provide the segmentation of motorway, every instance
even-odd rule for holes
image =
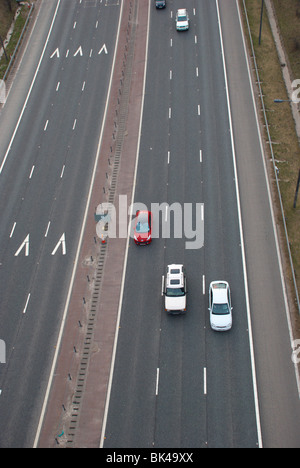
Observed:
[[[39,14],[39,28],[34,29],[30,44],[40,61],[35,64],[28,48],[24,56],[23,63],[1,115],[1,135],[11,137],[10,151],[1,151],[0,198],[1,221],[0,232],[0,321],[1,338],[6,344],[7,363],[0,368],[0,447],[23,447],[32,446],[65,304],[89,191],[103,117],[115,46],[120,9],[118,2],[100,2],[65,1],[43,2]],[[14,102],[18,104],[18,92],[22,92],[21,79],[32,84],[23,95],[27,100],[19,121],[11,117],[11,128],[8,128],[7,116],[13,114]]]
[[[134,200],[150,207],[152,203],[181,204],[203,205],[202,218],[196,219],[193,227],[204,224],[204,245],[187,249],[187,237],[157,238],[149,247],[137,248],[131,238],[129,244],[116,355],[112,369],[113,378],[101,444],[105,448],[128,447],[299,447],[300,420],[299,396],[292,359],[287,305],[279,258],[262,147],[236,0],[189,0],[190,30],[181,34],[175,31],[174,14],[183,3],[179,0],[167,0],[167,9],[158,12],[151,1],[147,72],[138,166]],[[1,133],[0,152],[0,337],[7,344],[7,363],[0,366],[0,447],[25,447],[33,445],[78,247],[96,157],[110,77],[121,3],[108,0],[58,0],[54,2],[42,2],[38,24],[30,39],[34,53],[26,51],[20,71],[0,117]],[[167,263],[184,262],[187,271],[188,299],[186,316],[171,317],[164,313],[161,282]],[[210,329],[207,296],[209,281],[225,279],[231,284],[233,307],[233,329],[227,333],[215,333]],[[164,211],[158,226],[171,219],[171,211]],[[22,112],[21,97],[27,100]]]
[[[147,80],[135,200],[151,207],[151,203],[204,203],[204,248],[189,250],[185,248],[185,238],[155,239],[150,247],[140,249],[130,242],[116,356],[103,447],[299,447],[299,396],[291,352],[288,310],[281,270],[264,160],[264,153],[255,108],[239,13],[236,2],[193,1],[188,3],[191,25],[188,33],[177,33],[174,24],[175,13],[183,2],[169,1],[166,11],[151,10]],[[186,316],[170,317],[164,313],[161,292],[161,278],[168,263],[184,263],[187,270],[188,300]],[[231,284],[233,305],[233,328],[228,334],[217,334],[209,328],[207,292],[209,281],[223,278]]]
[[[240,239],[228,114],[220,40],[215,2],[190,2],[189,9],[191,25],[187,33],[176,33],[174,18],[180,1],[172,1],[165,11],[151,11],[151,17],[147,83],[135,201],[144,203],[150,208],[152,203],[192,203],[195,217],[195,203],[204,203],[204,248],[185,249],[186,238],[155,239],[149,248],[138,249],[131,241],[128,260],[118,347],[105,442],[105,447],[170,447],[257,446],[257,438],[254,403]],[[231,284],[234,307],[234,327],[229,334],[216,334],[209,329],[207,291],[209,282],[216,279],[225,279]],[[186,316],[173,317],[165,314],[161,294],[161,278],[169,263],[183,263],[187,271],[188,300]]]

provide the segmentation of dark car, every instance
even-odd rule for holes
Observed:
[[[156,7],[157,9],[160,8],[165,8],[166,6],[166,0],[155,0]]]

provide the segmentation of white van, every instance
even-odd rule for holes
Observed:
[[[163,294],[165,297],[165,310],[170,314],[178,314],[186,312],[186,294],[187,294],[185,269],[183,265],[179,264],[172,264],[167,267],[166,275],[163,279]]]

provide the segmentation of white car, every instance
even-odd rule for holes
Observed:
[[[176,14],[176,29],[179,31],[188,30],[189,28],[189,18],[188,13],[186,9],[179,9]]]
[[[210,283],[209,292],[209,301],[210,323],[213,330],[218,331],[226,331],[231,329],[232,325],[232,314],[231,299],[230,288],[228,282],[224,281],[214,281]]]
[[[187,295],[185,269],[183,265],[179,264],[172,264],[167,266],[166,277],[163,277],[163,294],[165,297],[165,310],[170,314],[178,314],[186,312],[186,293]]]

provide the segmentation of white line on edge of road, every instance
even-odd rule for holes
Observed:
[[[235,182],[237,198],[237,207],[239,223],[241,246],[242,259],[244,276],[245,296],[248,321],[249,335],[250,350],[252,373],[253,387],[255,407],[258,442],[258,446],[262,449],[262,437],[258,396],[254,350],[252,328],[251,321],[250,306],[248,286],[246,262],[243,229],[242,221],[238,178],[236,160],[235,142],[233,132],[233,126],[228,82],[227,69],[225,57],[222,28],[221,21],[219,4],[219,0],[216,0],[216,4],[220,39],[221,45],[223,65],[224,74],[226,91],[228,112],[229,118],[233,163],[235,178]]]

